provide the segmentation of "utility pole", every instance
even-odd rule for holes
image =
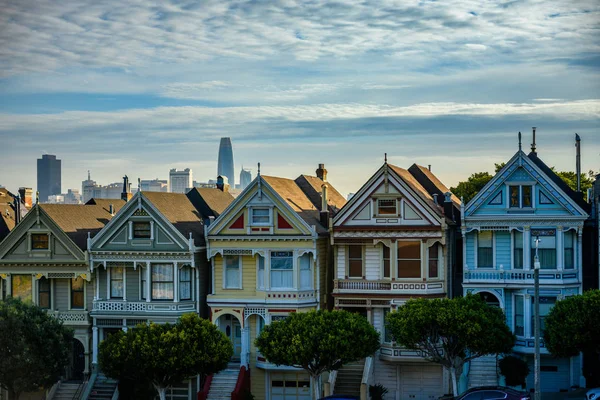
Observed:
[[[534,330],[535,340],[534,344],[535,348],[534,369],[534,385],[535,389],[534,396],[534,400],[541,400],[540,364],[540,313],[539,282],[539,274],[540,264],[538,254],[539,236],[536,236],[535,243],[534,276],[534,300],[535,304],[534,311]]]

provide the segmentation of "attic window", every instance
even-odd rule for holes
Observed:
[[[519,185],[517,186],[509,186],[509,203],[511,208],[532,208],[532,185]]]
[[[267,208],[252,208],[251,211],[251,220],[253,225],[269,225],[271,221],[270,218],[270,210]]]
[[[395,199],[378,199],[377,203],[378,209],[377,215],[396,215],[398,214],[397,207],[397,200]]]
[[[147,239],[151,237],[151,226],[150,222],[134,222],[133,225],[133,237],[136,238],[142,238]]]
[[[31,237],[31,246],[32,250],[48,250],[49,246],[49,239],[48,234],[32,234]]]

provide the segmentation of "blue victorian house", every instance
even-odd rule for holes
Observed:
[[[533,388],[534,322],[533,312],[536,300],[540,302],[540,311],[543,331],[544,319],[557,300],[582,293],[582,238],[584,223],[588,218],[589,206],[580,193],[574,191],[541,160],[535,150],[535,130],[534,143],[528,156],[522,151],[519,137],[519,150],[480,192],[464,208],[462,213],[463,257],[463,292],[481,295],[489,304],[498,305],[505,313],[508,325],[516,335],[517,341],[513,351],[529,363],[531,373],[527,378],[527,389]],[[554,358],[545,348],[541,340],[541,383],[543,392],[555,392],[579,385],[583,387],[582,357]],[[469,387],[485,384],[498,384],[497,358],[492,356],[474,360],[463,372]],[[540,299],[534,297],[534,258],[537,250],[540,266]]]

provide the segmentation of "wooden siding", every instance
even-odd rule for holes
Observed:
[[[397,392],[398,385],[397,381],[398,373],[398,363],[393,363],[380,360],[379,356],[377,353],[373,358],[373,385],[380,384],[387,388],[389,392],[385,397],[389,399],[397,399]]]
[[[381,279],[381,245],[375,246],[371,245],[367,245],[364,254],[364,272],[367,280],[377,280]]]
[[[474,248],[475,240],[477,233],[478,232],[471,232],[466,234],[465,240],[466,252],[466,258],[465,262],[469,269],[473,269],[475,266],[475,253]]]
[[[256,400],[264,400],[266,391],[265,380],[265,371],[256,367],[257,350],[254,344],[257,334],[258,320],[263,318],[261,316],[255,315],[251,315],[247,320],[249,329],[250,343],[250,368],[252,372],[251,379],[251,391],[255,396]]]
[[[223,256],[218,255],[214,258],[215,274],[214,278],[215,282],[215,296],[227,298],[247,298],[257,296],[256,285],[256,281],[257,261],[256,257],[250,256],[242,256],[242,289],[236,289],[235,288],[229,289],[223,288]]]
[[[498,269],[510,269],[511,263],[511,236],[510,232],[494,232],[495,240],[496,264],[494,267]]]
[[[126,299],[129,301],[140,301],[140,273],[146,271],[140,267],[133,271],[133,268],[128,266],[125,270],[126,280]]]
[[[317,274],[316,267],[317,263],[315,263],[314,280],[315,289],[319,289],[320,291],[321,297],[319,301],[321,307],[327,309],[333,307],[330,297],[333,287],[332,273],[329,271],[330,265],[329,261],[330,257],[329,253],[330,249],[329,245],[328,238],[322,238],[317,241],[317,260],[319,267],[319,279],[320,287],[317,287]]]
[[[337,258],[335,262],[337,273],[336,275],[337,279],[345,279],[346,273],[346,247],[344,246],[338,245],[337,247],[336,245],[336,250]]]

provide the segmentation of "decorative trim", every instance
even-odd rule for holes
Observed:
[[[379,238],[389,238],[392,236],[399,238],[439,238],[443,237],[442,231],[438,229],[434,230],[424,230],[402,231],[394,231],[392,235],[390,231],[383,230],[365,231],[334,231],[334,238],[370,238],[374,239]]]

